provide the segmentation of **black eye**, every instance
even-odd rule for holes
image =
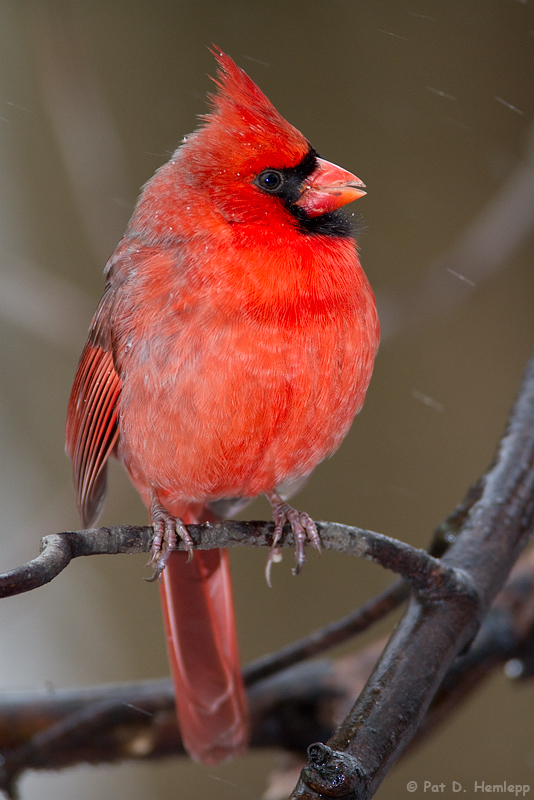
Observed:
[[[283,182],[283,174],[276,170],[265,170],[259,174],[257,178],[257,183],[259,187],[265,191],[272,193],[277,191],[281,186]]]

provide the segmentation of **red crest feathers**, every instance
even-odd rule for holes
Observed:
[[[214,82],[218,88],[218,93],[208,95],[214,111],[202,117],[208,126],[216,126],[218,135],[230,134],[236,144],[242,145],[241,140],[246,132],[246,143],[249,150],[254,147],[260,150],[272,149],[276,151],[282,166],[291,166],[298,163],[311,147],[305,137],[280,114],[266,96],[245,72],[228,56],[218,49],[213,49],[219,68]]]

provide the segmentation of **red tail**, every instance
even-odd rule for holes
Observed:
[[[223,550],[194,551],[193,560],[188,563],[186,552],[173,552],[162,575],[161,592],[169,655],[175,690],[178,719],[184,745],[194,759],[206,763],[214,763],[238,755],[247,747],[248,735],[246,701],[240,666],[234,620],[232,594],[227,553]]]

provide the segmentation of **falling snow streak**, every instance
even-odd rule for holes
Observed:
[[[503,105],[517,113],[524,116],[524,112],[506,101],[503,99],[495,95],[495,99]]]

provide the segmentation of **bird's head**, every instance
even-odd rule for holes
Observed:
[[[212,108],[202,119],[202,125],[184,140],[172,157],[145,186],[129,226],[129,231],[147,243],[176,240],[202,231],[202,236],[230,225],[234,233],[253,238],[256,243],[263,232],[272,241],[277,232],[284,236],[288,233],[349,237],[352,227],[338,209],[365,194],[363,182],[353,174],[319,157],[306,138],[281,116],[261,90],[232,59],[219,51],[214,51],[219,67],[215,83],[218,89],[210,98]]]
[[[209,97],[213,108],[203,119],[203,126],[187,140],[182,149],[188,158],[192,177],[229,222],[263,222],[270,227],[278,221],[309,232],[347,232],[345,219],[334,213],[340,207],[365,194],[363,182],[353,174],[319,157],[306,138],[281,116],[261,90],[233,60],[219,51],[214,51],[219,67],[215,81],[218,91]]]

